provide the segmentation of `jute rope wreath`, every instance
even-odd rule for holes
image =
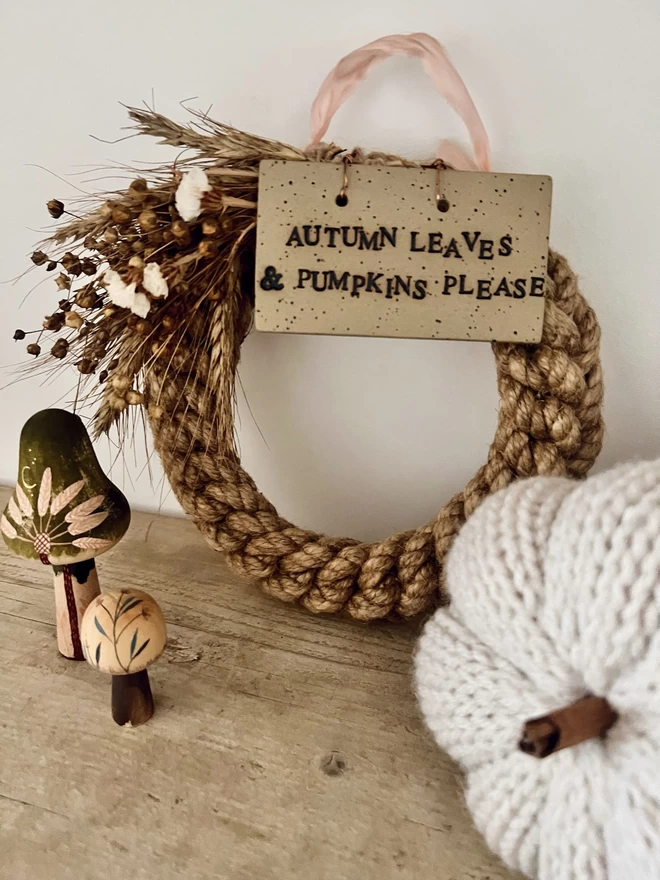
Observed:
[[[599,329],[596,317],[580,293],[575,275],[563,257],[551,252],[544,331],[540,345],[493,344],[501,404],[496,433],[485,463],[465,487],[443,507],[432,522],[372,544],[346,538],[334,538],[296,527],[280,515],[241,466],[234,439],[234,391],[241,344],[250,327],[253,307],[255,233],[259,162],[264,159],[341,162],[345,151],[321,141],[333,113],[375,61],[396,53],[419,57],[442,94],[465,120],[475,151],[476,165],[445,143],[438,156],[453,168],[489,170],[488,139],[465,86],[440,45],[426,34],[386,37],[345,57],[325,81],[313,108],[313,143],[306,151],[250,135],[196,114],[193,123],[181,126],[147,108],[128,111],[137,131],[184,150],[176,161],[135,179],[126,191],[103,194],[91,212],[50,201],[50,216],[67,220],[31,259],[48,270],[62,269],[56,283],[66,297],[44,327],[61,333],[49,355],[75,364],[82,375],[96,374],[101,383],[89,394],[96,403],[96,432],[135,428],[137,414],[147,411],[156,447],[176,497],[212,547],[224,552],[234,569],[261,582],[267,593],[316,613],[345,612],[362,621],[393,616],[406,619],[427,611],[443,600],[441,564],[459,528],[485,497],[520,477],[538,474],[584,477],[600,451],[603,429],[600,409],[603,389],[599,356]],[[413,167],[417,164],[389,154],[353,151],[352,162]],[[29,352],[40,355],[39,343],[31,343]]]

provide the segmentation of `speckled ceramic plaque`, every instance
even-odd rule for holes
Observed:
[[[321,334],[501,341],[536,343],[541,339],[544,310],[552,183],[547,176],[452,171],[393,167],[270,160],[261,162],[256,257],[256,328],[265,331]]]

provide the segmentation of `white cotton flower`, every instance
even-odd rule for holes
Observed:
[[[130,311],[142,318],[145,318],[149,312],[152,304],[146,294],[140,292],[136,292],[136,283],[126,284],[119,274],[113,270],[107,270],[104,275],[104,281],[109,298],[111,302],[119,307],[130,309]],[[161,283],[165,283],[163,278]]]
[[[150,294],[156,298],[163,298],[167,297],[169,290],[168,285],[163,275],[159,264],[155,263],[147,263],[144,268],[142,285]]]
[[[128,308],[132,308],[135,296],[136,284],[132,283],[127,285],[121,277],[118,272],[110,269],[104,273],[104,281],[109,298],[111,302],[119,307]]]
[[[151,308],[151,303],[148,297],[144,294],[140,292],[136,292],[133,297],[133,301],[130,307],[131,311],[136,315],[142,318],[146,318]]]
[[[204,194],[212,189],[211,184],[205,171],[197,166],[184,173],[176,192],[175,201],[176,207],[183,220],[188,222],[197,219],[201,211],[201,201]]]

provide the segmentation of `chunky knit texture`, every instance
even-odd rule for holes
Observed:
[[[622,466],[579,484],[560,478],[533,478],[518,483],[486,500],[462,529],[447,559],[447,584],[453,604],[438,611],[425,627],[416,658],[416,685],[423,714],[436,739],[467,771],[467,804],[489,845],[509,866],[540,880],[658,880],[660,867],[660,461]],[[585,742],[539,761],[516,748],[524,721],[568,704],[589,693],[607,698],[620,717],[604,739]]]

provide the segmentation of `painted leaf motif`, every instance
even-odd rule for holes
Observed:
[[[138,633],[138,632],[137,628],[132,638],[130,646],[130,657],[133,658],[135,651],[135,650],[137,643]]]
[[[105,631],[99,621],[97,617],[95,615],[94,620],[95,626],[97,629],[102,635],[107,637],[107,635]]]
[[[26,517],[32,517],[32,508],[31,503],[23,488],[20,484],[16,484],[16,495],[20,509]]]
[[[17,531],[3,513],[0,519],[0,529],[4,535],[8,537],[9,539],[13,539],[17,537]]]
[[[72,502],[79,493],[85,484],[85,480],[80,480],[67,487],[54,497],[51,506],[51,514],[54,516],[64,509],[68,504]]]
[[[49,510],[52,491],[52,472],[50,467],[47,467],[43,473],[37,504],[37,508],[39,516],[43,517],[47,515]]]
[[[123,606],[119,612],[118,617],[122,616],[126,612],[134,608],[138,605],[142,603],[142,599],[130,598]]]
[[[97,666],[99,665],[100,661],[101,648],[101,644],[100,642],[97,646],[95,653],[95,661]]]
[[[9,500],[8,506],[8,510],[11,517],[17,525],[21,525],[23,521],[23,515],[18,506],[13,496]]]
[[[112,542],[104,539],[88,537],[84,537],[82,538],[78,538],[71,542],[74,547],[85,550],[102,550],[107,548],[112,545]]]
[[[126,591],[122,590],[121,593],[121,598],[118,604],[117,609],[117,617],[121,615],[124,606],[134,600],[134,598],[131,594]]]
[[[65,520],[69,523],[87,516],[97,510],[106,498],[102,495],[97,495],[83,502],[74,508],[65,515]]]
[[[131,658],[131,662],[137,658],[144,650],[150,642],[150,638],[148,638],[135,653]]]
[[[68,526],[68,530],[71,535],[77,535],[93,529],[105,521],[109,514],[106,510],[98,513],[92,514],[72,521]]]

